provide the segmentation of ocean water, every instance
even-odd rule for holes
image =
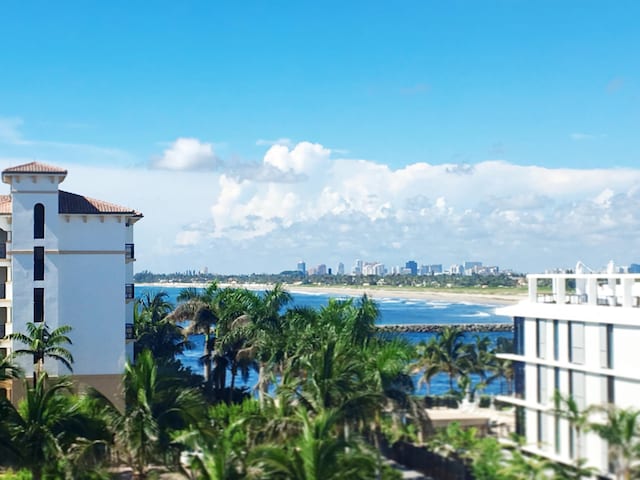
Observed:
[[[381,315],[378,324],[427,324],[500,323],[511,322],[510,318],[494,314],[497,306],[464,302],[453,302],[388,298],[375,299]],[[331,295],[316,293],[304,293],[292,292],[293,300],[292,305],[319,308],[326,305]],[[180,360],[195,372],[203,373],[198,360],[203,348],[203,339],[201,335],[194,335],[191,339],[194,346],[193,350],[187,351]],[[449,388],[448,376],[441,373],[432,379],[429,391],[433,394],[445,393]],[[168,287],[164,288],[136,286],[136,294],[141,295],[147,292],[165,291],[173,303],[182,289]],[[414,343],[427,340],[435,334],[427,333],[404,333],[399,335]],[[507,389],[503,382],[494,382],[483,391],[494,394],[501,393]],[[488,332],[480,334],[488,336],[494,344],[501,337],[512,338],[512,332]],[[235,380],[237,385],[252,388],[257,379],[257,375],[252,373],[245,385],[240,378]],[[415,394],[424,395],[427,391],[426,386],[417,387],[417,376],[414,376]],[[471,343],[475,334],[465,334],[465,339]],[[477,382],[478,378],[472,377],[473,384]],[[349,298],[344,296],[333,296],[333,298]]]

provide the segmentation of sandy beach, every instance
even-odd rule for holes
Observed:
[[[445,291],[408,289],[389,287],[341,286],[291,285],[284,285],[290,293],[317,294],[324,294],[338,297],[349,296],[359,296],[366,294],[374,299],[387,298],[399,298],[413,300],[438,301],[456,303],[468,303],[494,305],[508,305],[517,303],[527,297],[522,294],[505,294],[501,295],[493,293],[484,294],[475,292],[471,293],[449,292]],[[135,285],[160,289],[165,288],[204,288],[209,284],[203,283],[139,283]],[[265,290],[273,287],[272,284],[221,284],[220,288],[231,287],[246,288],[252,290]]]

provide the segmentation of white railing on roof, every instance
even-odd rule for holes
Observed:
[[[578,274],[531,274],[527,276],[529,287],[529,301],[535,303],[578,304],[624,307],[640,307],[640,274],[598,273],[580,273]],[[540,288],[538,284],[551,282],[551,292],[546,288]]]

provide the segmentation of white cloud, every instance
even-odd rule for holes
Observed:
[[[204,143],[195,138],[178,138],[171,146],[164,151],[162,156],[151,163],[154,168],[178,171],[193,170],[213,170],[218,166],[219,160],[215,153],[211,143]]]
[[[269,146],[278,145],[291,146],[293,143],[291,139],[287,138],[278,138],[280,139],[273,140],[263,139],[259,139],[256,141],[256,145],[259,146]]]
[[[322,263],[335,267],[341,261],[349,269],[354,259],[377,260],[393,266],[414,259],[420,263],[456,263],[475,259],[491,264],[531,271],[574,265],[579,258],[594,269],[613,258],[621,264],[640,261],[640,169],[573,169],[515,165],[502,161],[488,161],[470,165],[413,163],[397,169],[368,160],[342,158],[321,145],[303,141],[293,146],[275,145],[267,149],[263,159],[242,176],[233,171],[184,171],[177,178],[173,170],[113,167],[109,168],[57,163],[70,171],[62,188],[135,208],[146,215],[136,226],[136,270],[176,271],[207,266],[210,271],[227,273],[277,271],[289,269],[302,257],[310,265]],[[22,162],[20,158],[0,160],[1,169]]]
[[[604,138],[607,136],[603,134],[593,134],[576,132],[570,134],[570,138],[575,141],[594,140],[592,139]]]

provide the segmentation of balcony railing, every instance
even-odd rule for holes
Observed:
[[[134,244],[132,243],[128,243],[126,244],[125,245],[125,259],[128,260],[134,260],[135,258],[135,251]]]
[[[640,274],[600,273],[581,273],[579,274],[542,274],[528,275],[529,289],[529,301],[534,303],[553,304],[566,304],[617,307],[640,307]],[[551,292],[539,292],[538,288],[549,288],[550,284]]]
[[[135,289],[134,284],[125,284],[125,299],[128,300],[133,300],[135,297]]]
[[[135,338],[134,333],[134,325],[131,323],[126,323],[125,326],[125,336],[126,340],[132,340]]]

